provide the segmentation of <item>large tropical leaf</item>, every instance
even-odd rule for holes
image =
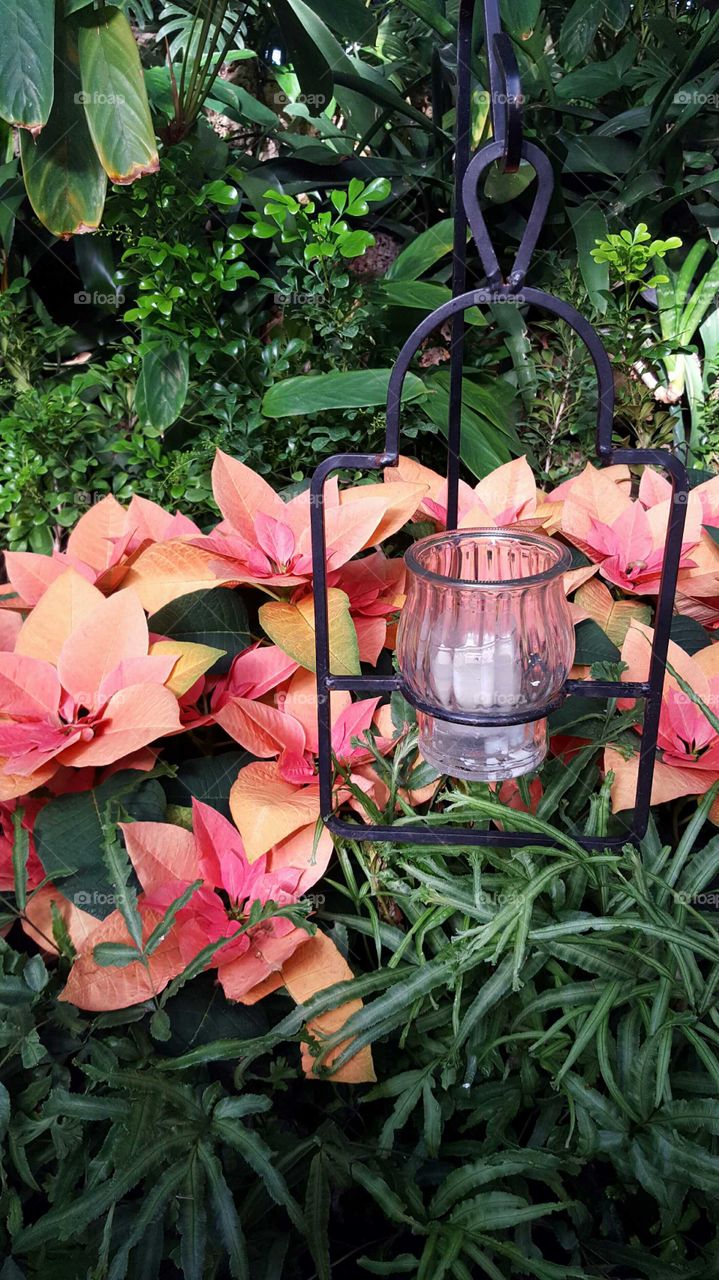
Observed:
[[[35,132],[47,123],[53,102],[54,6],[52,0],[4,0],[0,9],[2,17],[2,37],[0,41],[0,117],[22,128]]]
[[[144,354],[135,394],[135,410],[142,425],[162,432],[176,421],[185,403],[189,382],[189,355],[187,347],[164,344]]]
[[[121,184],[130,183],[142,175],[157,171],[159,161],[138,49],[127,18],[119,9],[110,6],[101,10],[82,11],[79,29],[79,48],[83,98],[89,129],[101,163],[112,181]]]
[[[274,418],[298,415],[310,415],[327,409],[360,408],[386,404],[390,371],[378,369],[345,372],[339,371],[316,375],[309,375],[286,379],[270,388],[263,399],[262,410],[267,417]],[[416,375],[409,373],[406,378],[403,389],[403,399],[414,399],[424,394],[424,385]]]
[[[58,22],[55,35],[55,97],[48,122],[37,139],[24,131],[21,135],[22,168],[29,200],[38,218],[53,234],[63,237],[96,229],[102,216],[106,189],[106,177],[94,150],[81,100],[78,51],[74,32],[70,24]]]

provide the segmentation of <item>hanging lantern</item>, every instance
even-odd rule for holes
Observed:
[[[560,544],[540,535],[485,529],[446,533],[423,539],[407,551],[408,592],[399,627],[397,649],[405,697],[417,708],[421,753],[441,774],[492,783],[535,771],[545,759],[548,744],[547,715],[557,704],[573,662],[574,630],[563,587],[563,575],[571,566],[571,553]]]
[[[569,693],[588,698],[633,698],[645,703],[636,798],[631,831],[616,837],[577,837],[585,848],[613,848],[642,840],[648,825],[665,670],[687,504],[687,475],[681,460],[664,450],[615,448],[613,441],[614,382],[610,361],[597,332],[573,306],[524,283],[550,201],[554,183],[551,164],[540,148],[523,140],[521,83],[510,40],[500,29],[498,0],[483,0],[493,138],[469,161],[473,0],[460,0],[458,24],[455,195],[452,298],[421,322],[401,349],[388,386],[386,449],[380,454],[341,454],[324,460],[313,475],[311,490],[319,728],[320,806],[325,825],[335,834],[353,839],[435,845],[492,845],[553,844],[552,837],[529,832],[466,829],[415,820],[383,825],[344,821],[334,813],[330,707],[331,691],[348,690],[369,698],[400,691],[417,712],[422,754],[440,771],[454,777],[496,782],[537,770],[547,752],[547,717]],[[566,323],[584,345],[597,379],[596,452],[601,465],[654,466],[667,472],[673,492],[647,681],[569,680],[575,638],[561,578],[570,566],[570,554],[562,544],[534,533],[493,529],[457,530],[465,311],[500,304],[539,309]],[[447,531],[415,543],[406,554],[408,594],[398,633],[398,673],[390,676],[335,676],[330,669],[324,491],[329,476],[342,469],[380,471],[399,464],[402,390],[412,361],[426,338],[448,324],[452,329],[447,461]],[[503,274],[480,207],[479,181],[495,162],[507,172],[516,171],[523,159],[535,169],[535,197],[513,265]],[[466,290],[468,225],[486,278],[482,288]]]

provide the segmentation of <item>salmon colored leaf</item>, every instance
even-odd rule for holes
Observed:
[[[354,975],[346,961],[330,938],[319,931],[301,947],[295,953],[283,966],[282,972],[286,989],[299,1006],[304,1004],[313,996],[330,986],[352,979]],[[334,1009],[313,1019],[308,1025],[308,1031],[321,1042],[322,1037],[329,1037],[340,1031],[350,1016],[362,1008],[362,1000],[355,999],[346,1002]],[[331,1077],[334,1082],[361,1083],[376,1080],[370,1047],[364,1047]],[[314,1058],[307,1047],[303,1049],[303,1067],[308,1078],[315,1077],[318,1064],[327,1069],[350,1042],[345,1041],[319,1060]]]
[[[84,623],[104,600],[102,593],[73,569],[67,569],[48,588],[23,625],[18,637],[15,652],[53,663],[57,662],[63,646],[68,638],[76,628]]]
[[[241,771],[230,793],[230,807],[234,821],[242,836],[248,859],[252,863],[302,827],[315,822],[319,816],[319,795],[317,787],[313,785],[300,788],[282,779],[277,762],[257,762],[247,766]]]

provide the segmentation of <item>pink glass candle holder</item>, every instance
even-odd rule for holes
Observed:
[[[570,551],[544,535],[498,529],[478,529],[437,534],[417,542],[404,554],[408,573],[408,592],[398,632],[398,659],[406,697],[417,708],[421,750],[426,759],[443,774],[479,781],[501,781],[535,771],[545,758],[548,744],[547,714],[557,702],[572,664],[576,639],[561,577],[571,566]]]

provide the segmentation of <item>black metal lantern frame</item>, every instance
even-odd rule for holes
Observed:
[[[335,454],[316,469],[311,483],[311,505],[319,727],[319,783],[322,820],[333,834],[351,839],[448,846],[493,846],[552,845],[552,837],[519,831],[481,830],[407,822],[385,825],[367,825],[343,820],[334,813],[330,697],[332,690],[352,691],[367,697],[402,692],[417,708],[450,722],[487,727],[515,725],[546,716],[548,708],[519,710],[501,715],[463,714],[419,703],[404,688],[402,676],[335,676],[330,669],[324,489],[330,474],[343,469],[380,471],[398,464],[400,453],[400,420],[403,385],[412,360],[425,338],[444,323],[451,322],[451,352],[447,463],[448,501],[447,530],[457,529],[465,315],[467,308],[497,304],[530,305],[564,321],[583,343],[595,369],[598,389],[596,452],[600,465],[620,464],[658,466],[668,474],[672,493],[648,681],[567,680],[562,697],[574,693],[593,698],[631,697],[645,703],[632,830],[614,838],[594,837],[577,838],[586,849],[618,848],[641,840],[648,827],[661,706],[677,577],[680,561],[688,490],[686,469],[679,459],[665,450],[616,448],[613,444],[614,385],[610,360],[597,332],[575,308],[547,293],[523,284],[549,205],[553,188],[553,170],[545,152],[523,139],[521,83],[511,42],[500,28],[498,0],[484,0],[485,47],[488,65],[493,139],[469,159],[472,28],[476,0],[461,0],[458,25],[453,297],[421,322],[402,348],[389,382],[385,451],[379,454]],[[507,173],[517,170],[522,159],[528,162],[537,174],[534,203],[510,273],[504,278],[479,204],[479,181],[489,166],[498,161]],[[482,288],[467,290],[467,230],[469,226],[487,281]]]

